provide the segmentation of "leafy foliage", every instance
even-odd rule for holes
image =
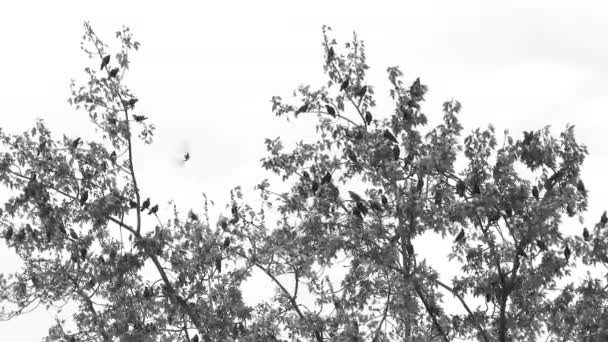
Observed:
[[[77,329],[71,330],[61,318],[49,331],[48,341],[214,341],[218,340],[261,341],[286,339],[292,341],[443,341],[462,340],[499,341],[551,339],[602,341],[608,334],[606,281],[592,274],[578,284],[570,273],[575,266],[607,264],[606,213],[592,229],[584,228],[582,236],[565,236],[561,228],[564,216],[580,216],[587,208],[587,191],[579,174],[588,150],[576,141],[572,125],[555,137],[549,127],[524,133],[520,140],[507,131],[499,137],[491,125],[464,136],[458,116],[462,106],[456,101],[444,102],[441,116],[427,117],[421,106],[428,89],[418,77],[409,85],[398,67],[387,68],[393,112],[384,115],[377,110],[375,88],[368,83],[365,45],[356,35],[342,47],[330,37],[330,27],[323,27],[326,83],[318,89],[300,86],[291,105],[278,96],[272,97],[272,112],[290,120],[316,114],[316,139],[287,149],[281,138],[265,140],[268,152],[261,165],[292,187],[278,194],[267,179],[256,187],[263,205],[258,208],[246,202],[240,188],[232,189],[228,216],[211,225],[207,212],[182,215],[175,206],[170,219],[163,223],[159,206],[138,187],[133,153],[134,129],[143,143],[152,143],[155,128],[137,107],[137,97],[122,81],[129,66],[129,53],[139,47],[127,27],[116,33],[122,49],[112,55],[86,22],[83,49],[94,61],[95,68],[86,68],[87,82],[80,87],[73,82],[71,104],[86,111],[99,133],[99,142],[67,137],[55,140],[42,121],[20,136],[0,131],[4,151],[0,164],[0,181],[11,194],[0,214],[6,242],[24,263],[22,271],[0,277],[0,296],[6,320],[40,305],[55,306],[67,301],[79,305],[72,319]],[[432,233],[453,244],[448,260],[460,266],[460,275],[447,281],[420,256],[420,241]],[[278,289],[272,300],[251,307],[243,302],[242,289],[254,269],[265,274]],[[456,310],[446,305],[446,295],[460,303]]]

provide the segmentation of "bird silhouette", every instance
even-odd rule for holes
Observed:
[[[461,229],[460,233],[457,236],[454,241],[454,243],[457,243],[465,239],[465,234],[464,229]]]
[[[226,237],[223,243],[223,247],[226,248],[228,248],[230,244],[231,241],[229,237]]]
[[[350,82],[348,78],[347,78],[341,83],[340,90],[340,91],[344,91],[348,89],[349,85]]]
[[[102,60],[100,70],[102,70],[109,64],[111,56],[110,55],[106,55]]]
[[[590,234],[587,228],[586,227],[583,229],[583,233],[582,233],[584,241],[589,241],[590,239]]]
[[[466,185],[463,180],[459,180],[456,185],[456,192],[461,198],[465,196],[466,189]]]
[[[372,115],[368,110],[365,115],[365,120],[367,125],[370,125],[373,119],[373,116]]]
[[[135,115],[134,113],[133,118],[136,122],[142,122],[146,120],[147,119],[149,119],[146,116],[142,115]]]
[[[383,133],[383,137],[388,140],[392,142],[393,143],[398,143],[398,141],[392,133],[387,129],[385,129],[385,131]]]
[[[400,154],[400,150],[399,146],[395,145],[393,148],[393,156],[394,160],[399,160]]]
[[[145,199],[141,206],[141,211],[145,211],[144,210],[149,208],[150,204],[150,198]]]
[[[303,113],[307,112],[309,108],[309,104],[308,103],[304,103],[295,113],[296,116],[301,113]]]
[[[355,96],[358,97],[362,98],[363,97],[366,95],[368,88],[367,86],[363,86],[355,92]]]
[[[326,110],[328,114],[334,117],[336,116],[336,112],[334,108],[330,105],[325,105]]]
[[[327,184],[331,182],[332,178],[332,177],[331,173],[327,172],[326,173],[323,177],[321,181],[322,184]]]
[[[117,155],[115,151],[111,151],[113,152],[110,155],[110,160],[114,166],[116,163],[116,161]]]
[[[86,204],[89,195],[87,190],[84,190],[80,198],[80,205],[82,205]]]
[[[539,190],[537,186],[533,186],[532,191],[532,193],[533,197],[537,200],[539,200]]]
[[[109,78],[111,78],[116,77],[119,71],[119,68],[115,68],[111,70],[110,70],[108,74]]]
[[[564,256],[567,262],[569,261],[569,257],[571,256],[571,251],[568,245],[566,243],[564,250]]]
[[[188,152],[187,151],[184,155],[183,161],[184,163],[190,160],[190,153]]]
[[[78,147],[81,142],[81,138],[79,137],[75,139],[74,139],[71,144],[71,147],[74,149],[78,148]]]
[[[335,57],[335,52],[333,48],[334,47],[329,47],[327,57],[327,63],[330,63]]]
[[[157,205],[153,205],[155,206],[151,207],[148,213],[149,215],[156,214],[158,212],[159,206]]]

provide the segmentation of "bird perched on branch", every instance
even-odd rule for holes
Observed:
[[[109,78],[111,78],[116,77],[119,71],[119,68],[115,68],[111,70],[110,70],[108,74]]]
[[[101,64],[100,70],[102,70],[109,64],[110,60],[110,55],[105,55],[107,56],[103,57]]]
[[[336,116],[336,112],[334,108],[330,105],[325,105],[326,110],[328,114],[334,117]]]
[[[134,113],[133,117],[136,122],[142,122],[146,120],[147,118],[146,116],[140,115],[135,115]]]
[[[141,206],[141,211],[143,212],[144,210],[149,208],[150,204],[150,198],[146,198],[148,199],[145,199]]]
[[[158,212],[159,206],[157,205],[153,205],[155,206],[151,207],[148,213],[149,215],[156,214]]]

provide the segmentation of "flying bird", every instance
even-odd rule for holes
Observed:
[[[387,129],[385,129],[385,131],[383,133],[383,137],[388,140],[394,143],[398,144],[398,141],[392,133]]]
[[[111,56],[110,55],[106,55],[102,60],[100,70],[102,70],[109,64]]]
[[[159,206],[157,205],[153,205],[155,206],[151,207],[148,214],[150,215],[155,214],[158,212]]]
[[[141,211],[143,212],[144,210],[149,208],[150,204],[150,198],[145,199],[141,206]]]
[[[119,68],[115,68],[111,70],[110,70],[108,74],[110,79],[111,78],[116,77],[119,71]]]
[[[328,114],[334,117],[336,116],[336,112],[334,108],[330,105],[325,105],[326,110]]]

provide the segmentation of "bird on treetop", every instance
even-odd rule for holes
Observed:
[[[105,55],[107,56],[103,57],[101,64],[100,70],[102,70],[109,64],[110,60],[110,55]]]

